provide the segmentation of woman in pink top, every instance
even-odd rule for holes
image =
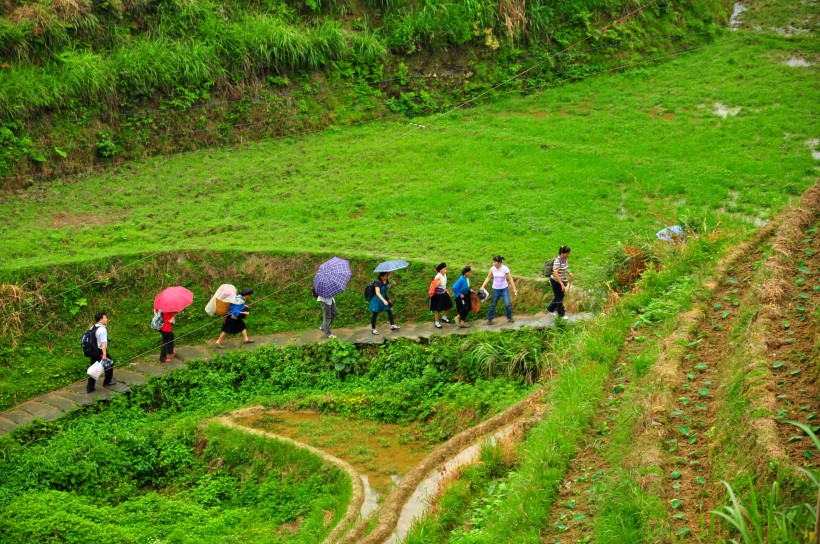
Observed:
[[[503,299],[507,320],[510,323],[514,322],[512,315],[509,287],[511,286],[513,291],[513,295],[517,297],[517,290],[509,269],[503,262],[504,258],[498,255],[493,257],[493,265],[481,287],[482,291],[488,282],[492,279],[493,283],[492,287],[493,291],[490,305],[488,313],[488,325],[492,325],[496,306],[500,297]]]

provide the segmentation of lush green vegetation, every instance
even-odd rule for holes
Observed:
[[[121,159],[292,133],[378,117],[390,111],[418,114],[448,106],[454,98],[476,96],[530,64],[527,79],[514,83],[514,87],[536,87],[568,75],[576,77],[622,60],[710,40],[726,11],[716,0],[694,0],[678,3],[650,2],[642,9],[623,0],[576,0],[558,5],[545,1],[518,2],[433,0],[384,2],[268,0],[262,2],[195,0],[131,0],[108,2],[85,0],[6,1],[0,8],[0,136],[10,152],[0,154],[0,176],[15,170],[21,176],[5,180],[4,187],[24,186],[27,175],[46,176]]]
[[[371,352],[348,353],[349,347],[335,343],[303,348],[261,348],[254,352],[232,352],[209,363],[196,363],[136,389],[130,396],[117,398],[108,405],[22,430],[0,440],[0,532],[6,541],[81,542],[143,542],[150,539],[185,542],[254,542],[285,524],[296,524],[297,532],[277,531],[281,542],[316,542],[331,528],[324,523],[326,510],[337,520],[349,496],[349,486],[338,472],[321,467],[314,457],[286,446],[203,423],[203,419],[256,401],[289,409],[309,408],[384,422],[416,423],[431,440],[443,440],[517,401],[529,390],[520,379],[483,379],[484,370],[462,356],[464,338],[443,338],[426,346],[398,341]],[[356,360],[350,372],[338,375],[332,355],[340,349]],[[551,335],[529,331],[511,335],[533,335],[547,342]],[[499,334],[482,339],[487,343],[497,342]]]
[[[399,255],[430,262],[443,258],[451,262],[485,264],[493,252],[507,255],[513,272],[526,275],[538,272],[545,256],[564,242],[574,247],[574,259],[585,269],[603,263],[610,248],[634,232],[645,236],[670,223],[746,225],[769,217],[782,203],[808,186],[813,159],[805,144],[815,123],[810,109],[818,96],[812,72],[783,66],[782,56],[817,45],[799,39],[785,43],[761,36],[730,38],[666,64],[549,90],[534,97],[495,102],[488,107],[420,121],[425,130],[389,123],[373,127],[331,130],[297,141],[265,142],[243,149],[217,150],[161,159],[85,180],[59,182],[26,192],[22,199],[0,203],[0,209],[17,227],[0,235],[6,269],[173,248],[316,250],[350,254]],[[741,108],[738,116],[723,119],[712,112],[716,101]]]

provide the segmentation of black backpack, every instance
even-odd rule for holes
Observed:
[[[547,277],[549,277],[553,275],[553,270],[554,264],[556,260],[559,257],[553,257],[545,262],[543,269],[543,275]]]
[[[83,354],[88,357],[95,357],[101,354],[101,351],[97,345],[96,333],[100,325],[95,325],[83,333],[81,340],[81,346],[83,350]]]
[[[370,302],[370,301],[375,295],[375,287],[376,281],[374,281],[367,285],[367,286],[364,291],[364,296],[366,301]]]

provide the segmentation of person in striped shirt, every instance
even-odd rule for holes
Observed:
[[[554,313],[557,311],[559,317],[568,318],[565,314],[563,300],[569,285],[569,280],[574,279],[574,275],[569,271],[568,264],[568,259],[570,255],[570,248],[562,245],[559,249],[559,255],[554,261],[552,274],[550,277],[550,282],[554,295],[554,299],[547,308],[547,312]]]

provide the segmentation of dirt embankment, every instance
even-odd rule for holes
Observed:
[[[775,462],[787,461],[792,466],[820,467],[820,456],[801,430],[785,422],[791,420],[815,426],[820,416],[820,402],[818,398],[820,375],[818,308],[820,304],[820,184],[814,184],[790,211],[778,231],[772,246],[772,256],[763,263],[765,279],[756,293],[760,308],[750,329],[749,339],[750,355],[749,374],[756,377],[749,385],[753,389],[750,395],[760,409],[771,415],[756,425],[761,428],[760,445]]]

